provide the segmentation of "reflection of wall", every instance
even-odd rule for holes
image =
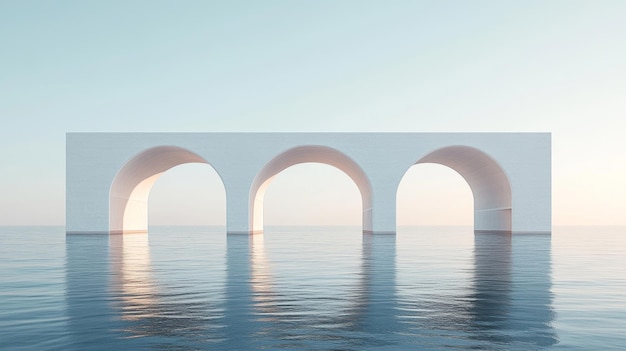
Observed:
[[[219,333],[215,333],[221,326],[221,318],[215,318],[215,310],[210,301],[197,297],[203,295],[203,286],[198,286],[189,291],[177,284],[170,286],[156,280],[153,270],[148,233],[142,234],[118,235],[111,235],[109,244],[111,273],[110,289],[114,295],[116,313],[124,324],[124,330],[125,336],[134,338],[152,336],[170,339],[172,343],[180,342],[191,343],[196,342],[196,335],[209,334],[205,339],[220,339]],[[184,281],[186,272],[178,267],[172,267],[180,269],[176,277]],[[191,294],[196,298],[189,298]]]
[[[323,345],[330,340],[334,340],[332,346],[328,343],[327,348],[339,347],[336,345],[363,345],[364,341],[387,337],[386,333],[393,333],[397,328],[396,316],[395,275],[395,236],[387,236],[363,235],[363,240],[358,285],[344,288],[346,296],[338,297],[334,302],[314,301],[308,304],[280,289],[280,279],[294,279],[276,275],[271,268],[270,259],[265,249],[264,238],[267,234],[259,234],[251,236],[230,235],[228,237],[227,262],[227,287],[225,311],[225,332],[226,344],[236,349],[252,349],[264,347],[272,348],[282,341],[291,340],[298,340],[300,347],[307,345]],[[324,305],[326,303],[331,310],[324,310],[323,315],[312,313]],[[346,306],[339,307],[336,303],[346,301]],[[321,247],[308,247],[313,250]],[[291,264],[283,260],[282,264]],[[306,340],[301,339],[306,335]]]
[[[127,320],[138,320],[157,316],[159,303],[157,287],[152,275],[148,236],[147,234],[119,235],[111,235],[109,240],[110,252],[110,260],[112,275],[111,289],[120,297],[119,305],[122,319]]]
[[[518,338],[533,345],[544,346],[554,345],[557,341],[556,331],[550,326],[556,316],[552,306],[553,300],[551,271],[552,267],[551,254],[551,236],[547,235],[536,234],[534,235],[514,235],[512,242],[512,278],[515,289],[512,289],[510,310],[513,317],[509,322],[512,328],[520,331]]]
[[[476,233],[474,244],[474,267],[473,290],[469,297],[471,302],[469,309],[470,323],[474,337],[481,340],[499,342],[508,342],[509,333],[502,332],[511,317],[510,312],[512,282],[511,273],[511,234],[494,234]]]
[[[398,328],[396,308],[397,304],[396,297],[395,265],[396,255],[396,237],[389,235],[382,236],[378,235],[364,234],[362,248],[361,281],[357,299],[359,303],[354,314],[351,318],[358,323],[361,331],[369,333],[385,333],[394,332]]]
[[[401,262],[403,280],[397,286],[399,291],[397,316],[402,329],[397,331],[410,343],[441,345],[458,343],[458,349],[492,350],[497,349],[533,350],[556,343],[555,333],[550,324],[553,318],[552,310],[549,235],[518,235],[487,233],[475,233],[473,243],[473,259],[454,260],[459,250],[471,250],[471,243],[459,246],[450,242],[459,239],[451,235],[445,240],[431,238],[445,233],[422,234],[413,247],[410,241],[405,242],[412,252],[418,247],[432,252],[420,253],[427,257],[422,260],[415,258],[409,266]],[[418,265],[429,266],[434,261],[443,263],[424,268]],[[467,272],[467,281],[457,272]],[[435,245],[420,243],[429,240],[435,241]],[[404,280],[408,268],[410,280]],[[454,279],[453,284],[444,280]],[[420,252],[415,250],[414,255],[419,256]],[[413,270],[422,274],[412,274]],[[461,232],[457,235],[468,235]]]
[[[251,249],[253,236],[235,235],[231,234],[227,236],[226,271],[226,286],[224,314],[224,336],[227,344],[231,346],[233,350],[249,350],[253,349],[252,344],[254,341],[253,335],[259,330],[258,324],[253,317],[253,289],[251,283],[252,275],[251,262],[253,261],[251,257]]]
[[[370,342],[401,343],[431,342],[433,337],[446,338],[454,336],[459,342],[470,343],[479,349],[508,344],[511,348],[532,349],[556,344],[556,335],[551,326],[554,316],[552,307],[550,235],[505,235],[476,233],[474,239],[474,260],[467,267],[473,271],[472,283],[461,291],[448,291],[450,298],[434,298],[426,293],[407,303],[398,301],[396,275],[396,236],[364,235],[358,284],[347,289],[349,304],[339,309],[340,313],[317,316],[309,314],[313,309],[294,300],[294,296],[279,290],[266,254],[262,236],[227,235],[227,251],[225,297],[222,314],[213,314],[216,309],[202,301],[190,301],[179,298],[180,291],[156,282],[146,235],[116,236],[69,235],[66,244],[67,300],[68,322],[75,349],[85,349],[96,343],[112,346],[144,345],[165,340],[188,345],[205,345],[209,337],[213,345],[225,346],[229,349],[250,349],[275,346],[281,341],[307,337],[310,343],[336,338],[335,348],[357,348]],[[193,340],[198,335],[206,335],[202,341]],[[202,287],[192,292],[196,295]],[[444,339],[434,342],[448,342]]]
[[[117,349],[115,341],[120,335],[115,331],[120,329],[117,314],[111,303],[109,285],[110,281],[108,236],[100,235],[67,235],[66,240],[66,300],[69,330],[72,337],[73,349],[80,350],[94,349],[94,345],[111,345],[111,349]]]
[[[66,273],[68,324],[76,350],[103,349],[141,349],[164,344],[197,346],[222,339],[221,331],[223,321],[213,298],[203,299],[203,286],[196,286],[193,291],[182,290],[180,286],[169,286],[155,280],[147,234],[127,235],[68,235],[66,241]],[[184,281],[185,277],[182,271],[177,275]]]
[[[548,346],[556,343],[556,335],[550,324],[554,318],[552,306],[551,281],[550,235],[516,235],[482,234],[476,233],[475,237],[474,282],[474,290],[470,297],[473,302],[470,309],[472,330],[477,339],[492,342],[500,342],[517,345],[529,345],[529,347]]]

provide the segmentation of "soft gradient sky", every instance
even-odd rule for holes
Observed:
[[[553,224],[626,224],[626,140],[624,136],[626,108],[626,1],[549,1],[221,1],[0,1],[0,224],[64,224],[65,131],[549,131],[553,133]],[[345,194],[345,203],[336,203],[332,213],[351,210],[354,193],[343,175],[319,166],[302,165],[281,176],[267,195],[280,203],[303,179],[318,180],[326,193]],[[166,195],[193,171],[190,167],[158,182],[153,206],[167,216],[177,207]],[[459,189],[464,195],[446,192],[438,197],[453,204],[468,193],[453,175],[439,189]],[[446,212],[452,223],[468,220],[461,205]],[[425,170],[419,184],[442,179],[441,170]],[[417,185],[414,194],[435,197],[436,186]],[[274,210],[268,203],[268,210],[295,218],[283,208]]]

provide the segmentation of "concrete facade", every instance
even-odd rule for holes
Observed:
[[[547,133],[67,133],[66,138],[66,233],[126,233],[147,231],[147,202],[150,189],[161,174],[171,168],[184,163],[206,163],[211,165],[221,178],[226,191],[227,229],[228,233],[255,233],[263,231],[263,196],[273,177],[292,165],[309,162],[324,163],[340,169],[354,181],[361,193],[363,217],[363,231],[367,233],[396,233],[396,192],[401,179],[411,166],[418,163],[438,163],[454,169],[468,182],[474,197],[474,227],[478,232],[551,232],[551,135]]]

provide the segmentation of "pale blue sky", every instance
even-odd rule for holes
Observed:
[[[260,1],[0,1],[0,224],[64,224],[64,165],[65,131],[549,131],[553,133],[553,216],[555,224],[626,224],[626,156],[623,120],[626,115],[626,1],[620,1]],[[296,176],[285,180],[281,192],[294,185]],[[168,186],[165,178],[159,188],[166,195]],[[466,218],[452,210],[452,218]]]

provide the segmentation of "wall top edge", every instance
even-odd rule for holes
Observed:
[[[398,132],[391,131],[373,132],[352,132],[332,131],[328,132],[322,131],[298,131],[290,132],[286,131],[266,132],[243,131],[241,132],[228,131],[220,132],[207,132],[187,131],[165,132],[101,132],[87,131],[85,132],[65,132],[66,135],[152,135],[189,135],[193,134],[200,135],[283,135],[287,134],[306,135],[320,135],[324,134],[341,135],[440,135],[444,134],[455,135],[478,135],[482,134],[487,135],[545,135],[550,136],[553,132],[514,132],[510,131],[500,132],[494,132],[490,131],[482,132]]]

